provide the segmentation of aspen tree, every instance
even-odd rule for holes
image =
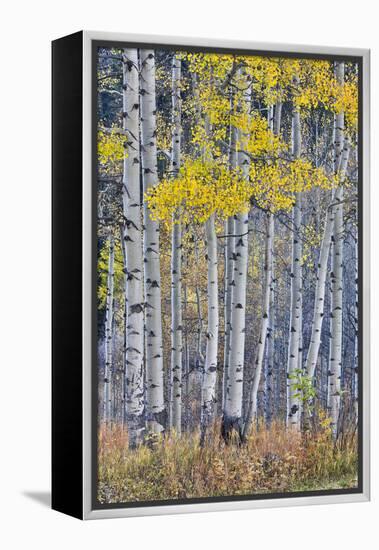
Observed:
[[[143,285],[142,230],[140,175],[139,96],[139,67],[138,50],[133,48],[123,50],[123,113],[124,129],[126,136],[126,152],[124,160],[123,187],[123,206],[125,225],[125,233],[124,237],[126,250],[127,276],[126,287],[127,311],[126,338],[127,343],[126,352],[126,362],[127,384],[126,406],[129,432],[129,443],[132,448],[137,446],[141,442],[144,429],[144,373],[143,364],[144,342],[144,310]]]
[[[215,216],[213,212],[205,223],[205,230],[207,253],[206,257],[207,261],[207,288],[208,310],[208,321],[206,337],[206,353],[201,392],[201,435],[200,442],[202,446],[205,442],[206,432],[208,427],[214,419],[216,410],[216,394],[218,350],[219,315],[218,292],[218,259],[217,240],[215,226]],[[211,127],[208,117],[205,115],[205,135],[210,137]],[[206,145],[203,149],[204,162],[210,160]]]
[[[305,366],[306,375],[310,378],[314,377],[321,341],[321,331],[324,314],[325,291],[327,271],[327,266],[331,242],[332,233],[334,225],[335,211],[334,198],[335,194],[333,190],[331,199],[331,203],[328,207],[325,221],[323,237],[320,248],[317,272],[311,336]],[[346,172],[349,154],[349,147],[345,146],[342,158],[340,172],[342,178]]]
[[[242,437],[242,413],[245,342],[246,291],[248,255],[248,212],[234,215],[235,251],[234,274],[232,282],[233,289],[232,294],[232,307],[230,328],[231,332],[230,343],[230,355],[228,373],[228,385],[222,424],[222,434],[225,440],[229,440],[233,429]],[[242,149],[248,137],[239,130],[238,134],[239,149],[237,155],[237,162],[244,179],[249,180],[249,157]],[[250,113],[251,90],[247,88],[239,109],[249,117]]]
[[[208,426],[214,418],[216,398],[216,388],[217,366],[219,310],[218,305],[218,273],[217,240],[215,226],[214,214],[212,214],[205,224],[207,251],[207,263],[208,267],[207,286],[208,310],[208,324],[206,338],[206,355],[202,385],[201,408],[201,444],[204,444],[206,432]]]
[[[222,398],[222,410],[224,411],[226,403],[228,386],[231,339],[231,324],[232,302],[234,266],[235,250],[235,240],[234,233],[235,227],[234,216],[229,216],[225,223],[225,235],[226,235],[224,267],[224,325],[225,329],[224,342],[223,382],[222,389],[223,389]],[[235,127],[230,124],[230,141],[229,164],[231,170],[236,170],[237,158],[236,147],[237,131]],[[234,106],[231,100],[231,108]]]
[[[161,295],[159,222],[152,219],[147,201],[144,201],[144,239],[143,243],[144,257],[145,322],[146,342],[146,414],[148,430],[154,433],[161,433],[164,429],[164,423],[162,415],[164,408],[164,394],[162,334]],[[141,50],[140,98],[141,102],[141,144],[142,172],[144,193],[158,184],[157,164],[156,123],[155,59],[154,50]]]
[[[255,361],[255,368],[249,396],[248,409],[245,421],[243,435],[246,439],[252,423],[256,417],[257,413],[257,405],[258,391],[260,383],[266,345],[266,339],[269,335],[269,327],[270,305],[273,293],[273,252],[274,230],[274,216],[272,212],[268,212],[266,219],[265,254],[264,273],[263,301],[262,306],[262,315],[257,349]],[[270,130],[276,135],[280,133],[281,111],[281,103],[278,103],[274,111],[273,105],[269,107],[268,120]],[[270,350],[270,360],[272,361],[273,350]],[[269,375],[267,371],[266,376],[266,382]],[[271,377],[272,375],[272,369],[269,376]],[[266,391],[270,390],[268,386]]]
[[[259,338],[256,355],[255,365],[255,369],[250,391],[248,410],[244,426],[243,435],[244,439],[248,436],[252,423],[257,414],[257,399],[264,357],[266,338],[267,336],[269,317],[270,297],[272,292],[272,247],[274,224],[274,217],[272,213],[268,213],[266,221],[265,256],[264,269],[264,285],[262,311],[262,318]]]
[[[335,205],[335,213],[332,237],[331,272],[331,291],[330,334],[328,385],[328,407],[330,412],[332,433],[335,438],[338,434],[338,425],[341,397],[342,337],[342,323],[343,275],[343,249],[344,235],[343,212],[343,182],[341,178],[334,197]],[[344,143],[344,111],[335,114],[335,125],[334,170],[335,174],[340,175]],[[342,87],[344,82],[344,62],[337,62],[335,69],[337,83]]]
[[[287,425],[296,430],[300,430],[300,404],[298,395],[299,393],[296,383],[299,376],[299,355],[301,322],[302,310],[301,306],[302,302],[302,245],[300,232],[301,228],[301,193],[296,193],[292,214],[292,231],[293,235],[292,250],[291,289],[291,299],[290,322],[288,353],[287,378]],[[294,107],[292,118],[292,127],[293,159],[299,158],[301,154],[301,125],[299,109]]]
[[[359,282],[358,265],[358,234],[355,239],[355,302],[354,306],[355,314],[355,319],[354,352],[354,376],[353,380],[354,384],[354,394],[353,392],[354,403],[355,421],[358,422],[359,406],[359,378],[358,380],[359,363],[358,354],[359,350],[358,329],[359,313],[358,309],[359,289],[358,280]]]
[[[183,351],[182,336],[182,285],[181,281],[182,247],[182,243],[180,213],[178,213],[173,221],[172,236],[171,284],[171,318],[172,350],[171,354],[170,389],[170,427],[174,429],[179,436],[181,432],[182,400],[182,355]],[[179,172],[181,160],[181,60],[179,55],[174,55],[172,63],[172,164],[171,168],[172,176],[175,177]]]
[[[103,417],[105,422],[109,422],[112,420],[111,413],[111,399],[112,391],[111,384],[112,380],[113,358],[113,312],[114,290],[114,241],[113,234],[110,232],[108,239],[108,270],[107,277],[106,300],[105,327],[105,359],[104,382],[103,411]]]
[[[124,296],[123,323],[123,337],[122,360],[122,386],[121,390],[122,394],[121,405],[122,403],[121,417],[121,421],[123,427],[127,421],[126,414],[126,406],[127,384],[126,352],[127,344],[127,333],[126,329],[127,321],[127,302],[125,294]],[[119,227],[120,231],[120,243],[122,255],[122,260],[124,279],[124,289],[126,289],[127,281],[126,247],[124,237],[125,230],[122,222]]]

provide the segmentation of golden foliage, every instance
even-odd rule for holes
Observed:
[[[271,164],[267,164],[251,165],[250,172],[252,195],[259,206],[274,212],[291,209],[294,203],[294,193],[308,191],[314,187],[319,187],[322,189],[330,189],[337,185],[337,180],[335,176],[327,176],[324,170],[320,168],[315,168],[309,161],[302,159],[297,159],[291,162],[281,161]]]
[[[231,172],[225,165],[212,161],[208,161],[187,159],[179,171],[179,176],[174,179],[163,180],[145,196],[151,210],[153,219],[157,219],[168,223],[180,217],[181,222],[186,223],[192,222],[203,223],[215,212],[222,217],[227,217],[237,212],[247,211],[249,207],[249,200],[251,193],[249,183],[240,178],[237,173]]]
[[[109,168],[113,165],[118,163],[123,160],[125,155],[124,144],[125,139],[123,135],[117,132],[117,130],[112,128],[106,132],[99,130],[97,143],[98,145],[98,158],[100,165],[105,166],[107,165]]]

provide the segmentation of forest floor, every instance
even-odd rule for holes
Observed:
[[[199,434],[183,434],[180,438],[174,435],[164,438],[153,439],[146,445],[142,445],[135,450],[129,450],[127,430],[117,425],[111,427],[101,426],[99,434],[98,500],[102,503],[119,503],[126,502],[262,494],[349,488],[357,487],[358,458],[356,433],[348,433],[336,443],[332,440],[328,419],[324,418],[315,432],[304,435],[286,430],[283,423],[276,421],[268,428],[261,426],[253,430],[245,445],[225,444],[220,437],[220,426],[215,425],[204,448],[199,447]]]

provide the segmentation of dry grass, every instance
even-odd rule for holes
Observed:
[[[325,418],[316,433],[303,436],[286,430],[282,423],[274,421],[269,429],[260,426],[252,432],[246,445],[240,446],[233,444],[226,446],[219,436],[220,430],[219,425],[215,425],[206,448],[199,448],[199,434],[184,434],[180,439],[174,434],[164,439],[155,439],[133,451],[128,450],[128,433],[121,426],[101,427],[99,433],[99,473],[98,500],[103,503],[123,502],[256,494],[355,487],[357,483],[357,439],[355,434],[345,435],[342,443],[333,443],[328,422]]]

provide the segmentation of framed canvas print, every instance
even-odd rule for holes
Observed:
[[[53,41],[53,508],[82,519],[365,500],[369,499],[369,52],[365,50],[82,32]]]

